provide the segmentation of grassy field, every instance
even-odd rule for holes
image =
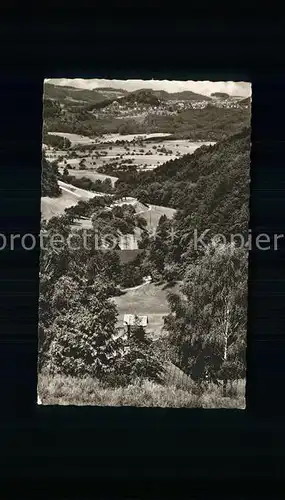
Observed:
[[[105,134],[99,137],[95,137],[93,138],[87,137],[77,134],[62,132],[49,132],[49,134],[68,138],[72,145],[83,144],[113,143],[117,141],[117,140],[130,142],[137,138],[146,139],[158,137],[170,136],[170,133],[161,133],[139,134],[123,134],[125,135],[117,134]]]
[[[160,206],[155,205],[151,205],[150,210],[146,208],[146,209],[141,212],[140,214],[147,222],[147,228],[150,232],[157,228],[158,223],[161,216],[166,215],[171,220],[177,210],[171,208]]]
[[[153,383],[149,381],[138,382],[128,386],[113,389],[105,387],[96,380],[91,378],[86,378],[82,379],[70,377],[59,376],[52,376],[40,374],[38,378],[38,394],[40,397],[43,405],[110,406],[160,407],[185,408],[234,408],[245,409],[245,381],[240,381],[233,386],[227,397],[222,397],[221,388],[210,384],[203,394],[197,393],[197,387],[193,382],[191,387],[184,389],[179,388],[174,385],[161,385]]]
[[[102,196],[102,193],[96,193],[74,187],[74,186],[59,181],[59,185],[62,191],[60,196],[55,198],[47,197],[41,197],[41,218],[48,220],[53,217],[63,215],[66,208],[74,206],[81,200],[87,200],[92,198],[95,196]]]
[[[104,174],[97,173],[96,170],[92,169],[80,170],[76,168],[79,162],[77,160],[77,164],[76,166],[76,161],[71,165],[75,167],[71,169],[69,171],[70,175],[75,176],[73,177],[80,178],[85,177],[89,179],[94,182],[94,181],[98,180],[103,181],[108,178],[111,180],[112,184],[113,187],[118,178],[113,176],[111,176]],[[59,169],[60,173],[64,172],[63,171],[63,168]],[[69,163],[71,163],[72,164],[70,160]]]
[[[162,206],[152,205],[147,205],[139,201],[135,198],[130,197],[128,198],[124,198],[120,201],[115,204],[120,206],[128,204],[134,207],[136,213],[146,220],[147,226],[148,231],[152,231],[157,228],[158,223],[161,216],[166,215],[168,219],[172,219],[176,212],[176,209],[171,208]]]
[[[59,216],[64,214],[65,209],[75,205],[78,203],[78,199],[72,193],[62,192],[61,196],[57,198],[43,197],[41,199],[41,218],[48,220],[55,216]]]
[[[89,145],[94,145],[94,150],[87,153],[77,151],[80,158],[74,162],[68,160],[68,164],[77,163],[82,159],[85,159],[87,169],[89,173],[108,163],[116,162],[120,164],[128,160],[132,160],[133,165],[143,169],[151,170],[168,161],[179,157],[186,154],[190,154],[203,145],[208,145],[212,143],[208,142],[194,142],[187,139],[178,140],[178,139],[159,140],[159,136],[168,135],[170,134],[145,134],[129,135],[109,134],[94,138],[69,133],[53,132],[49,133],[70,139],[73,151],[76,151],[76,146]],[[140,138],[142,143],[138,144],[130,142],[135,138]],[[125,144],[115,144],[115,140],[125,141]],[[62,155],[66,157],[66,151],[62,151]],[[96,151],[100,156],[96,157]],[[160,151],[163,146],[164,150]]]
[[[122,295],[114,298],[113,299],[117,306],[119,314],[118,321],[118,327],[123,327],[123,318],[124,314],[148,315],[148,325],[146,328],[146,332],[155,338],[161,335],[164,323],[163,317],[170,313],[167,298],[167,292],[174,292],[178,289],[178,285],[168,288],[163,285],[159,285],[152,283],[148,283],[134,290],[129,290]]]

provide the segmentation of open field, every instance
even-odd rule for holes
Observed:
[[[87,200],[92,198],[96,196],[103,196],[103,193],[97,193],[77,188],[72,185],[59,181],[59,186],[61,189],[62,194],[58,197],[50,198],[52,197],[41,197],[41,218],[47,220],[53,217],[63,215],[65,211],[65,209],[75,205],[81,200]]]
[[[71,142],[73,151],[76,151],[76,145],[94,145],[94,150],[87,153],[82,151],[77,151],[78,158],[69,160],[70,151],[54,151],[55,158],[62,155],[72,167],[77,165],[83,158],[86,163],[86,171],[88,176],[99,167],[111,163],[121,164],[131,160],[132,164],[142,169],[151,170],[168,161],[173,160],[185,154],[191,154],[198,148],[204,145],[208,146],[215,143],[211,142],[192,142],[186,139],[180,140],[176,139],[172,139],[160,141],[159,138],[171,135],[158,133],[150,134],[125,135],[113,134],[106,135],[92,139],[93,138],[78,135],[58,132],[50,132],[50,134],[56,135],[68,138]],[[124,145],[115,144],[115,140],[126,141]],[[135,139],[140,139],[140,143],[130,142]],[[47,159],[53,153],[46,151]],[[150,141],[151,138],[155,139]],[[143,140],[148,139],[148,141]]]
[[[113,205],[121,206],[125,204],[132,205],[136,211],[137,215],[139,215],[146,220],[147,224],[147,228],[150,232],[156,229],[159,222],[160,216],[166,215],[169,220],[173,218],[177,210],[172,208],[162,206],[154,205],[147,205],[140,202],[135,198],[130,197],[126,197],[119,202],[117,202]]]
[[[154,154],[140,153],[139,150],[134,148],[131,153],[124,153],[123,148],[114,146],[112,153],[102,149],[101,152],[105,151],[107,154],[97,158],[90,153],[88,157],[86,154],[80,154],[80,157],[71,162],[66,156],[67,163],[73,166],[79,165],[79,162],[83,159],[85,160],[86,170],[96,172],[96,169],[110,163],[124,164],[130,160],[132,160],[132,165],[133,165],[141,169],[152,170],[158,166],[170,160],[174,160],[177,156],[173,155]]]
[[[113,187],[118,178],[113,176],[111,176],[104,174],[97,173],[96,170],[87,169],[85,170],[81,170],[73,168],[74,169],[70,169],[70,175],[75,176],[73,177],[80,178],[85,177],[93,181],[99,180],[103,181],[108,178],[111,180],[112,184]],[[74,161],[72,165],[75,165],[79,163],[78,161]],[[64,172],[63,171],[63,167],[59,168],[60,173]],[[67,161],[72,164],[72,160]]]
[[[85,378],[79,378],[63,376],[52,376],[43,374],[39,374],[38,381],[38,394],[40,397],[43,405],[68,405],[113,406],[158,407],[181,408],[232,408],[245,409],[245,381],[241,380],[234,384],[228,397],[222,397],[221,387],[210,384],[201,395],[198,395],[197,387],[193,381],[192,386],[186,389],[178,388],[175,383],[164,385],[157,384],[146,380],[141,383],[134,383],[126,387],[110,388],[105,387],[97,380],[89,377]]]
[[[167,295],[170,291],[173,292],[177,291],[178,287],[177,285],[167,289],[164,284],[147,283],[139,288],[125,292],[123,295],[115,297],[112,299],[116,304],[119,312],[118,325],[120,328],[124,326],[123,321],[124,314],[148,315],[148,325],[145,331],[155,337],[160,336],[162,333],[164,322],[163,318],[170,312],[167,299]]]
[[[176,212],[176,210],[171,208],[154,205],[150,205],[150,209],[147,209],[141,212],[139,212],[140,216],[144,218],[147,222],[147,229],[150,231],[154,231],[157,227],[159,220],[162,215],[166,215],[168,219],[172,219]]]
[[[159,133],[141,134],[106,134],[97,139],[98,144],[99,142],[103,143],[107,142],[110,143],[122,140],[130,142],[136,139],[141,139],[141,140],[153,138],[159,138],[168,136],[172,136],[171,135],[170,133],[165,133],[157,132]]]
[[[95,140],[90,138],[90,137],[80,135],[71,133],[59,132],[49,132],[50,135],[56,135],[62,137],[66,137],[70,141],[72,146],[75,145],[85,145],[94,144],[95,142]]]
[[[64,214],[65,209],[75,205],[78,203],[78,199],[74,194],[65,192],[63,190],[62,195],[56,198],[46,197],[41,197],[41,218],[47,220],[51,219],[52,217],[59,216]]]
[[[127,204],[133,206],[137,214],[138,215],[146,220],[147,224],[147,230],[152,234],[156,229],[160,219],[161,215],[166,215],[170,220],[175,214],[176,210],[168,207],[153,205],[148,206],[140,202],[136,198],[128,197],[116,202],[110,207],[117,206],[121,206]],[[128,235],[129,239],[129,242],[126,248],[132,250],[136,250],[138,247],[138,241],[141,236],[141,231],[139,228],[135,228],[134,235]],[[91,219],[83,218],[75,224],[79,227],[87,229],[93,228],[92,227]],[[103,196],[103,193],[96,193],[94,195]]]
[[[159,137],[170,136],[170,133],[162,133],[140,134],[124,134],[126,135],[118,134],[106,134],[99,137],[90,138],[77,134],[61,132],[49,132],[49,134],[68,138],[72,145],[83,144],[91,144],[108,143],[112,143],[118,141],[116,140],[122,141],[122,140],[130,142],[137,138],[144,139],[148,139],[154,137]]]

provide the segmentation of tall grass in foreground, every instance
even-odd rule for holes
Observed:
[[[164,386],[148,381],[138,382],[126,387],[114,388],[103,387],[97,380],[90,378],[77,378],[61,376],[52,376],[44,374],[39,374],[38,385],[38,393],[42,400],[42,404],[51,405],[128,406],[145,407],[199,408],[245,408],[245,381],[238,381],[230,391],[228,397],[222,397],[221,388],[211,384],[202,395],[198,395],[194,383],[192,389],[184,389],[175,387],[174,385]]]

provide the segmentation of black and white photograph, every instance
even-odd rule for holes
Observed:
[[[247,324],[248,257],[251,246],[249,219],[251,126],[251,83],[235,81],[119,80],[72,78],[49,78],[44,81],[43,96],[39,318],[38,341],[38,405],[108,406],[192,408],[245,408]]]

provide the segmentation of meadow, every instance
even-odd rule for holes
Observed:
[[[177,291],[178,285],[170,287],[166,287],[165,284],[148,283],[142,285],[138,288],[129,290],[121,295],[112,299],[116,304],[119,313],[117,326],[121,328],[123,327],[123,320],[124,314],[148,315],[148,324],[145,328],[146,333],[150,335],[153,339],[160,337],[163,332],[164,321],[163,318],[170,312],[167,298],[167,293]]]
[[[108,406],[160,407],[177,408],[224,408],[245,409],[245,380],[240,380],[229,387],[227,396],[223,398],[221,387],[211,384],[201,393],[200,389],[192,380],[191,387],[185,388],[181,388],[175,384],[175,380],[165,385],[154,383],[147,380],[140,381],[136,381],[132,384],[125,387],[119,387],[115,388],[106,386],[97,380],[90,377],[82,378],[77,378],[58,375],[53,376],[42,373],[38,375],[38,393],[41,399],[43,405]]]
[[[109,134],[94,138],[69,133],[53,132],[49,132],[49,134],[65,137],[70,140],[72,150],[62,152],[68,158],[70,152],[74,150],[79,157],[67,160],[71,167],[80,172],[79,164],[83,159],[85,163],[84,175],[89,177],[99,167],[115,162],[119,165],[127,161],[141,169],[151,170],[168,161],[173,160],[185,154],[191,154],[198,148],[204,145],[215,144],[210,142],[192,142],[186,139],[181,140],[177,139],[163,139],[171,134],[145,134],[129,135]],[[87,153],[76,149],[76,146],[85,146],[94,145],[94,150]],[[124,141],[124,144],[116,144],[116,141]],[[60,155],[60,150],[56,153]],[[92,180],[96,179],[93,176]]]
[[[78,188],[60,181],[58,183],[61,190],[61,195],[57,197],[48,197],[46,196],[41,198],[41,218],[47,220],[57,216],[64,215],[65,209],[76,205],[80,200],[85,201],[89,200],[95,196],[102,196],[102,193],[98,193],[92,192]]]

